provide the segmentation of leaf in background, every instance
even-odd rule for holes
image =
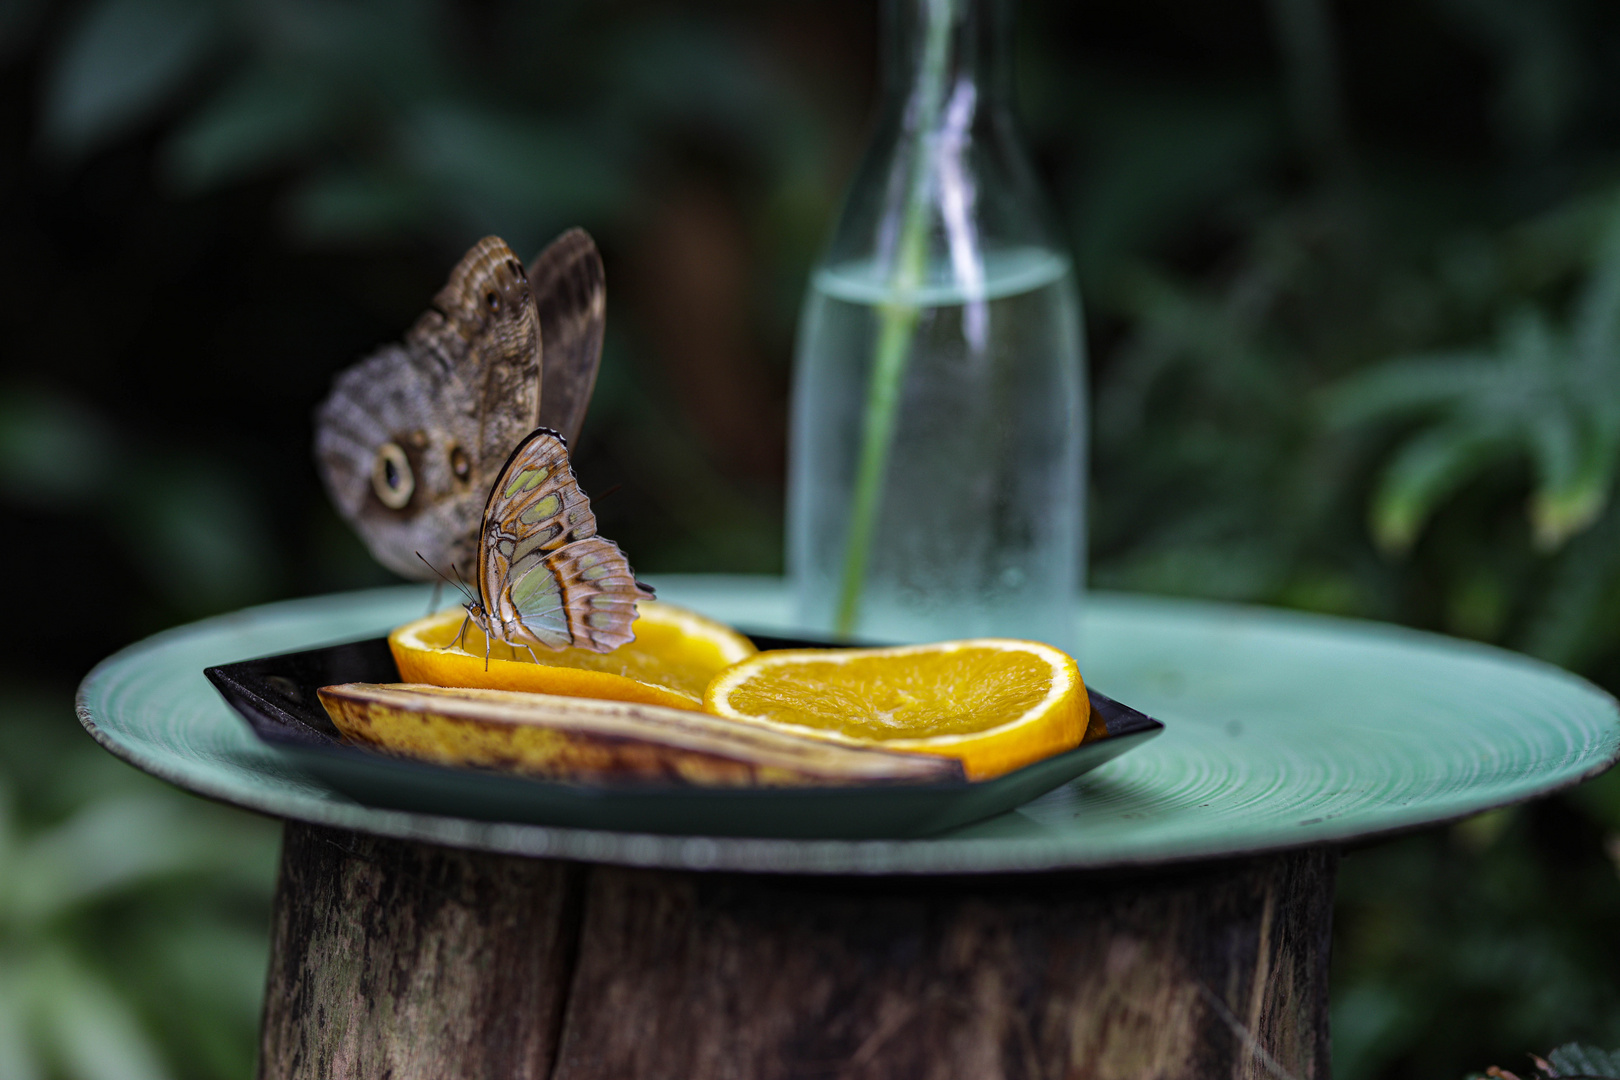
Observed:
[[[98,975],[82,966],[67,952],[52,948],[35,959],[35,973],[43,985],[37,1000],[52,1056],[61,1073],[72,1080],[168,1080],[169,1074],[132,1008]]]
[[[26,990],[26,978],[14,967],[16,961],[7,957],[0,957],[0,1076],[10,1080],[44,1080],[43,1070],[34,1051],[29,1031],[30,1021]]]
[[[1582,785],[1570,792],[1570,799],[1607,833],[1603,845],[1611,870],[1620,877],[1620,773],[1612,770]]]
[[[689,123],[734,127],[738,134],[751,134],[770,123],[781,109],[781,82],[739,39],[709,18],[671,18],[666,16],[630,29],[617,37],[607,61],[615,94],[638,110]]]
[[[1194,530],[1176,530],[1140,545],[1128,557],[1118,558],[1093,572],[1092,577],[1096,587],[1233,601],[1246,601],[1277,594],[1284,586],[1285,565],[1276,549],[1232,533],[1204,538],[1184,535]]]
[[[182,610],[201,612],[229,610],[272,592],[280,572],[261,512],[243,478],[212,464],[186,460],[143,463],[128,488],[129,497],[119,501],[117,513],[131,551],[153,585]]]
[[[1264,99],[1218,91],[1192,96],[1170,88],[1112,87],[1105,90],[1103,106],[1096,109],[1093,160],[1084,182],[1073,188],[1068,218],[1082,281],[1105,281],[1121,264],[1160,245],[1225,196],[1237,191],[1273,162],[1280,140],[1274,116]]]
[[[1620,200],[1611,195],[1603,207],[1606,214],[1592,225],[1602,241],[1595,246],[1593,274],[1576,301],[1574,320],[1577,349],[1588,373],[1603,376],[1612,375],[1620,366]]]
[[[1368,1077],[1377,1076],[1402,1043],[1423,1026],[1421,1008],[1412,999],[1414,995],[1412,988],[1399,985],[1384,985],[1367,981],[1331,998],[1332,1063],[1334,1075]]]
[[[226,1079],[251,1075],[252,1048],[267,949],[265,916],[275,871],[278,829],[268,822],[183,795],[117,761],[92,744],[71,720],[71,695],[43,695],[12,683],[0,688],[0,820],[17,809],[9,829],[0,821],[0,1027],[13,1020],[17,1044],[0,1048],[0,1080],[29,1075],[5,1058],[38,1062],[50,1080],[164,1075],[160,1057],[185,1077]],[[161,1038],[164,1052],[156,1055],[149,1040]]]
[[[1260,341],[1261,329],[1230,299],[1205,295],[1146,267],[1135,267],[1119,275],[1115,303],[1136,321],[1136,333],[1116,364],[1117,371],[1105,388],[1098,405],[1099,427],[1122,439],[1149,422],[1148,399],[1156,384],[1173,370],[1205,389],[1211,402],[1245,401],[1246,408],[1271,412],[1292,407],[1290,387],[1275,376],[1279,358]]]
[[[170,976],[176,984],[185,988],[186,995],[199,1000],[205,999],[238,1015],[254,1016],[261,1006],[268,957],[263,934],[255,929],[251,932],[239,926],[217,922],[198,926],[175,926],[169,934],[154,942],[167,962]],[[266,864],[274,867],[273,857]]]
[[[452,90],[451,64],[453,35],[446,32],[447,12],[454,5],[428,0],[280,0],[252,5],[257,43],[263,56],[289,58],[311,71],[319,71],[330,88],[353,99],[367,99],[373,104],[397,109],[407,103],[443,99]]]
[[[1499,130],[1509,143],[1521,151],[1545,150],[1571,123],[1581,98],[1582,83],[1587,79],[1580,48],[1569,36],[1569,25],[1556,13],[1557,5],[1534,0],[1447,0],[1435,7],[1451,14],[1454,27],[1477,41],[1497,57],[1499,82],[1495,112]]]
[[[1489,353],[1465,350],[1392,360],[1355,374],[1333,387],[1324,398],[1324,418],[1331,427],[1343,428],[1426,412],[1449,404],[1460,398],[1489,392],[1498,380],[1497,365]]]
[[[325,84],[311,72],[282,65],[265,65],[252,67],[221,89],[205,106],[189,117],[165,147],[164,169],[181,190],[196,192],[234,181],[282,162],[314,143],[327,130],[334,112]]]
[[[396,240],[401,236],[423,226],[432,216],[431,199],[425,185],[409,174],[396,170],[341,165],[324,168],[301,180],[289,194],[283,210],[289,227],[300,240],[314,244],[337,244]]]
[[[1568,539],[1592,526],[1605,510],[1620,455],[1620,443],[1615,432],[1594,432],[1578,428],[1567,418],[1549,414],[1536,426],[1534,446],[1539,475],[1538,487],[1532,495],[1529,511],[1537,547],[1546,552],[1561,548]]]
[[[1344,381],[1328,395],[1328,421],[1342,427],[1428,413],[1434,419],[1397,449],[1374,498],[1371,516],[1376,539],[1387,551],[1403,551],[1411,545],[1440,501],[1474,478],[1519,455],[1528,455],[1535,469],[1535,484],[1528,510],[1538,548],[1552,551],[1595,522],[1605,508],[1620,452],[1620,398],[1620,381],[1608,373],[1614,362],[1577,345],[1610,340],[1590,329],[1594,316],[1609,317],[1611,305],[1589,301],[1580,306],[1586,317],[1573,334],[1561,333],[1537,310],[1523,307],[1506,320],[1493,353],[1455,352],[1397,359]],[[1587,291],[1609,289],[1601,273]]]
[[[259,925],[195,920],[181,915],[149,929],[143,928],[127,935],[134,947],[126,953],[126,976],[119,988],[133,995],[158,1030],[166,1035],[164,1042],[171,1059],[185,1062],[189,1071],[222,1078],[253,1076],[253,1056],[269,958],[265,934]]]
[[[725,138],[753,159],[763,158],[763,168],[784,178],[797,172],[823,174],[828,138],[811,104],[745,41],[709,20],[683,13],[680,18],[661,17],[620,34],[605,63],[609,93],[602,110],[626,124],[636,136],[628,151],[644,155],[678,130]]]
[[[1535,656],[1574,670],[1584,669],[1598,651],[1613,642],[1620,631],[1620,607],[1615,604],[1615,582],[1620,579],[1620,509],[1611,507],[1591,530],[1573,540],[1554,565],[1549,580],[1532,596],[1532,609],[1523,634],[1515,646]]]
[[[17,860],[17,828],[14,819],[13,795],[9,784],[4,776],[0,774],[0,914],[11,909],[18,879]]]
[[[1549,551],[1562,545],[1566,539],[1590,526],[1606,508],[1620,456],[1620,211],[1612,208],[1601,230],[1595,269],[1576,300],[1572,332],[1573,357],[1567,374],[1570,415],[1562,424],[1567,430],[1553,433],[1559,457],[1567,456],[1556,475],[1544,474],[1529,508],[1539,547]]]
[[[12,886],[11,917],[23,923],[38,923],[114,894],[182,874],[208,874],[221,881],[233,875],[261,888],[267,883],[254,879],[253,872],[265,862],[263,850],[215,821],[197,816],[198,807],[181,798],[145,794],[104,799],[80,810],[68,820],[33,838],[12,860],[17,875]]]
[[[1370,519],[1371,529],[1379,546],[1390,553],[1408,551],[1437,505],[1479,471],[1512,451],[1512,445],[1500,431],[1460,424],[1432,428],[1404,444],[1386,468],[1373,498]]]
[[[598,220],[626,201],[627,181],[600,148],[589,140],[559,124],[449,105],[416,112],[405,125],[402,142],[407,161],[476,232],[498,232],[518,250],[533,250],[566,223],[578,220]]]
[[[54,508],[79,506],[96,493],[103,483],[113,441],[104,421],[88,408],[62,395],[12,386],[0,394],[0,495],[26,504]]]
[[[1550,1063],[1556,1071],[1555,1075],[1561,1078],[1581,1077],[1596,1080],[1620,1080],[1620,1050],[1607,1053],[1600,1049],[1571,1042],[1554,1050],[1548,1056]]]
[[[45,138],[58,149],[72,154],[84,154],[147,119],[168,101],[221,45],[223,27],[217,7],[202,0],[99,0],[85,9],[58,53],[46,87],[43,122]]]

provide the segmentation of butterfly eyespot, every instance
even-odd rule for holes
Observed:
[[[411,500],[415,487],[414,473],[403,449],[395,443],[388,442],[379,447],[372,464],[371,479],[373,491],[386,507],[397,510],[405,507]]]
[[[462,447],[456,445],[451,451],[449,457],[451,467],[454,474],[459,480],[465,481],[470,477],[471,467],[470,458]]]
[[[488,308],[492,311],[498,311],[500,307],[500,296],[493,290],[485,294],[485,301]]]

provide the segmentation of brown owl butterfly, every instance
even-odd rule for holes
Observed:
[[[465,604],[469,620],[485,633],[486,649],[492,639],[531,649],[536,644],[553,650],[572,646],[606,653],[634,639],[632,630],[638,598],[653,598],[653,590],[638,583],[618,545],[597,535],[594,515],[572,472],[564,439],[555,431],[540,427],[519,444],[494,481],[485,509],[477,563],[477,599]]]
[[[588,233],[575,229],[557,238],[526,271],[502,239],[487,236],[467,253],[401,344],[389,345],[340,374],[316,415],[315,454],[322,478],[335,505],[381,563],[409,579],[431,579],[434,567],[469,566],[475,561],[484,504],[497,472],[520,440],[542,422],[573,438],[583,418],[597,372],[605,317],[605,281],[599,254]]]

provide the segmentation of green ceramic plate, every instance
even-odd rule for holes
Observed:
[[[494,823],[364,807],[313,782],[249,732],[201,675],[210,665],[375,635],[426,611],[427,589],[405,587],[271,605],[177,629],[125,650],[96,667],[80,689],[80,718],[103,746],[141,768],[199,794],[282,817],[487,850],[645,865],[827,873],[931,873],[992,872],[1157,863],[1361,838],[1433,824],[1549,792],[1596,774],[1620,757],[1620,712],[1612,698],[1572,675],[1516,654],[1376,624],[1221,605],[1107,595],[1091,597],[1080,624],[1082,668],[1088,680],[1168,725],[1163,736],[1017,810],[924,840],[792,840],[670,836]],[[791,632],[786,592],[776,579],[674,577],[657,580],[660,596],[734,623]]]

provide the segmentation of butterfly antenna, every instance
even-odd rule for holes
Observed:
[[[455,574],[458,581],[463,592],[468,598],[470,602],[475,599],[472,593],[471,587],[466,583],[459,570],[459,567],[453,562],[451,565],[452,570]]]
[[[442,582],[455,586],[470,602],[474,599],[463,581],[459,581],[461,576],[454,563],[450,564],[456,573],[458,581],[453,581],[431,563],[419,552],[413,552],[424,564],[440,578]],[[438,586],[435,587],[435,600],[438,594]]]
[[[591,499],[592,503],[599,503],[623,489],[625,483],[621,482],[612,485],[604,491]]]

